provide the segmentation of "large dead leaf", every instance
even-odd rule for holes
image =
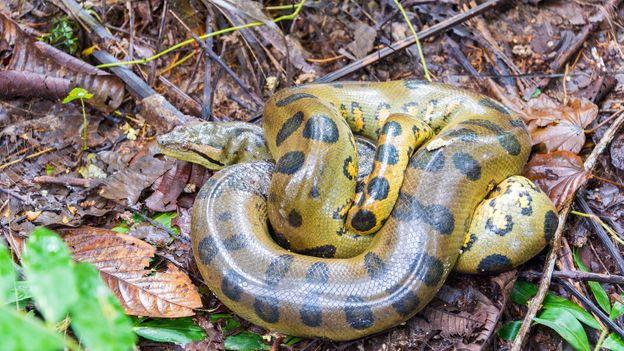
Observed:
[[[544,95],[531,101],[526,115],[529,129],[533,140],[533,145],[542,144],[546,147],[546,152],[552,152],[558,150],[570,151],[577,154],[581,149],[585,142],[585,128],[596,118],[598,111],[598,107],[590,101],[586,99],[570,98],[568,105],[561,105],[554,102]]]
[[[556,206],[558,210],[573,196],[576,190],[584,184],[591,178],[591,174],[585,170],[582,159],[574,153],[567,151],[557,151],[547,154],[535,154],[527,164],[524,172],[527,177],[532,180],[546,193]]]
[[[167,269],[163,272],[146,269],[154,255],[156,249],[151,245],[127,235],[104,229],[88,227],[60,231],[64,239],[72,251],[75,260],[94,264],[99,271],[103,279],[119,299],[127,314],[141,316],[171,318],[195,315],[193,310],[202,306],[200,296],[188,276],[171,263],[167,263]]]

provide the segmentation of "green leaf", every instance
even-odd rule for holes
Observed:
[[[223,329],[226,333],[234,329],[239,327],[241,324],[230,314],[222,313],[218,313],[216,314],[211,314],[210,317],[211,322],[215,323],[219,320],[224,320],[225,322],[225,326],[224,324]]]
[[[611,333],[603,342],[601,346],[609,350],[615,350],[620,351],[624,350],[624,341],[615,333]]]
[[[569,300],[553,294],[548,293],[545,298],[543,304],[543,309],[563,309],[575,316],[575,318],[582,322],[588,326],[593,328],[597,330],[601,330],[600,324],[595,320],[593,316],[578,305]]]
[[[27,280],[28,286],[38,308],[48,322],[55,323],[63,319],[78,297],[74,272],[74,264],[69,250],[59,236],[47,228],[40,227],[35,229],[26,241],[22,261]]]
[[[580,322],[575,317],[575,316],[566,309],[562,308],[549,308],[540,313],[539,318],[533,318],[534,322],[547,326],[555,331],[573,347],[577,350],[586,351],[590,351],[590,346],[584,329]]]
[[[24,307],[28,303],[32,297],[28,288],[28,283],[24,281],[16,281],[14,286],[14,290],[12,291],[10,299],[6,301],[6,304],[14,306],[17,304],[20,309]]]
[[[186,318],[166,319],[154,319],[141,322],[136,326],[134,328],[135,332],[140,336],[147,339],[159,342],[169,342],[182,345],[194,341],[202,340],[207,337],[204,329],[194,323],[192,318]]]
[[[75,267],[75,276],[78,283],[77,289],[79,294],[78,299],[71,310],[72,322],[72,328],[81,341],[90,351],[119,351],[132,350],[137,338],[133,332],[131,319],[126,316],[120,304],[110,290],[103,282],[96,268],[89,263],[78,263]]]
[[[172,226],[172,219],[176,217],[177,217],[177,213],[174,211],[170,212],[165,212],[157,214],[153,219],[161,224],[166,228],[177,234],[181,234],[179,228]]]
[[[611,307],[610,300],[607,293],[598,282],[592,281],[587,281],[588,284],[597,302],[600,306],[607,314],[611,314]],[[577,265],[581,271],[585,272],[589,272],[589,270],[583,263],[580,257],[578,249],[574,248],[573,253],[574,260]]]
[[[519,321],[512,321],[505,324],[500,328],[498,329],[497,334],[500,338],[506,341],[509,341],[514,340],[518,332],[519,331],[523,321],[521,320],[517,320]]]
[[[224,344],[224,348],[227,350],[237,350],[241,351],[262,350],[270,350],[272,347],[264,343],[264,339],[261,335],[245,331],[239,334],[231,336],[226,337]]]
[[[515,284],[512,290],[511,295],[511,299],[514,303],[522,305],[526,305],[531,298],[536,295],[538,289],[536,285],[532,283],[522,280],[518,280]]]
[[[42,321],[29,315],[16,311],[14,307],[8,306],[0,306],[0,336],[0,350],[27,351],[31,351],[63,350],[64,346],[64,341],[62,336],[46,328]]]
[[[615,302],[608,317],[613,320],[614,320],[618,318],[623,314],[624,314],[624,304],[620,303],[619,301],[615,301]]]
[[[2,242],[0,242],[0,306],[10,301],[15,299],[14,297],[16,294],[15,288],[16,282],[16,274],[15,270],[13,266],[13,261],[10,252]]]
[[[536,98],[542,93],[541,89],[537,88],[536,88],[531,95],[530,99],[531,98],[532,99]]]
[[[284,337],[283,344],[290,346],[293,346],[298,343],[304,340],[306,340],[305,338],[294,336],[289,336],[291,335]]]
[[[68,103],[73,101],[77,99],[85,99],[87,100],[93,97],[93,94],[88,91],[85,89],[78,87],[73,89],[68,93],[67,97],[64,98],[63,103],[67,104]]]

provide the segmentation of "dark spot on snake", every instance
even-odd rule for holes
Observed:
[[[388,110],[391,108],[391,105],[387,103],[383,102],[379,104],[376,110],[374,117],[375,120],[380,120],[380,115],[381,111],[385,109]]]
[[[392,165],[396,164],[399,160],[399,155],[394,145],[390,144],[382,144],[378,146],[375,156],[375,160],[380,162],[384,164]]]
[[[305,156],[303,152],[299,151],[292,151],[285,154],[278,160],[275,172],[290,175],[296,173],[303,165],[305,160]]]
[[[335,122],[329,117],[323,114],[319,114],[309,118],[305,125],[303,132],[303,138],[321,141],[328,143],[334,143],[338,140],[339,136],[338,128]]]
[[[216,255],[217,253],[217,249],[215,246],[214,240],[212,236],[206,236],[201,239],[198,245],[198,254],[201,262],[205,265],[209,265]]]
[[[351,224],[353,228],[359,231],[367,231],[371,229],[375,226],[377,220],[375,215],[373,212],[363,209],[361,209],[352,217]]]
[[[336,251],[336,247],[333,245],[324,245],[316,247],[301,250],[298,252],[302,254],[306,255],[324,258],[333,258],[335,255]]]
[[[392,213],[392,216],[399,221],[406,221],[419,220],[428,224],[442,234],[445,235],[451,234],[454,230],[455,226],[455,220],[453,214],[444,206],[436,204],[425,206],[419,201],[411,195],[402,192],[399,196]]]
[[[353,162],[353,158],[350,156],[349,156],[344,160],[343,167],[343,173],[347,179],[351,180],[353,179],[353,175],[351,174],[349,169]]]
[[[239,250],[245,247],[246,247],[247,243],[244,235],[240,234],[235,234],[223,240],[223,244],[226,250],[230,251],[234,251]]]
[[[188,151],[192,152],[208,161],[210,163],[221,167],[225,166],[223,163],[216,159],[203,152],[202,152],[198,150],[190,149],[186,151]]]
[[[344,88],[344,85],[339,83],[335,83],[331,84],[332,87],[337,89],[341,89]]]
[[[279,146],[291,135],[297,130],[302,123],[304,118],[304,112],[299,111],[287,120],[285,122],[280,129],[277,134],[276,139],[276,145]]]
[[[226,211],[219,214],[217,218],[218,220],[224,222],[230,220],[232,217],[231,213]]]
[[[470,129],[466,128],[457,128],[459,129],[454,129],[448,133],[447,132],[446,136],[456,138],[463,142],[475,142],[478,138],[478,136],[476,132]]]
[[[362,181],[357,181],[356,186],[355,192],[356,194],[362,192],[363,192],[364,187],[365,183],[362,179]],[[360,200],[357,205],[360,206],[363,202],[365,198],[363,195],[360,199]]]
[[[504,271],[509,270],[513,267],[511,260],[507,257],[503,255],[497,254],[492,254],[482,259],[477,268],[477,271],[483,273],[495,273]]]
[[[527,206],[522,207],[521,212],[522,215],[527,216],[531,216],[533,213],[532,202],[533,204],[533,199],[529,192],[525,191],[526,192],[521,192],[518,196],[522,198],[522,197],[526,197],[527,201]]]
[[[505,132],[501,127],[494,123],[488,120],[480,119],[469,119],[461,122],[460,123],[460,124],[469,125],[473,125],[481,127],[489,130],[493,132],[498,135],[504,134]]]
[[[492,218],[491,216],[487,219],[485,228],[490,231],[500,236],[504,236],[513,230],[513,220],[511,215],[505,215],[505,226],[501,228],[493,223]],[[503,215],[499,213],[498,215]]]
[[[354,329],[360,330],[368,328],[374,324],[374,318],[373,313],[371,309],[360,296],[349,296],[346,300],[344,309],[347,323]]]
[[[373,252],[368,252],[364,257],[364,264],[372,280],[383,276],[385,272],[385,264],[381,258]]]
[[[479,164],[470,154],[462,152],[456,152],[453,156],[453,162],[455,166],[462,174],[466,175],[469,180],[474,181],[480,179],[481,175],[481,168]]]
[[[444,267],[441,261],[435,257],[423,252],[415,255],[415,257],[410,266],[410,272],[414,273],[416,277],[430,287],[438,285],[441,281],[444,271]]]
[[[416,102],[408,102],[410,103],[405,103],[401,108],[403,112],[408,113],[409,113],[411,108],[418,108],[419,104]]]
[[[387,198],[390,188],[389,182],[386,178],[378,176],[372,179],[369,183],[367,187],[367,192],[373,199],[378,200],[383,200]]]
[[[299,311],[300,317],[302,322],[306,325],[310,327],[317,327],[321,325],[322,321],[322,309],[318,302],[319,298],[318,294],[311,293],[306,296],[306,303],[302,305]]]
[[[398,122],[394,121],[390,121],[385,123],[381,131],[382,136],[383,135],[390,135],[394,137],[399,136],[402,132],[402,128],[400,124]]]
[[[422,86],[427,84],[426,82],[415,80],[406,80],[404,81],[404,85],[407,89],[414,90],[412,89],[417,89]]]
[[[267,285],[272,286],[276,286],[283,279],[290,269],[293,261],[293,256],[289,254],[285,254],[274,258],[267,269],[265,273],[265,280]]]
[[[497,137],[499,143],[505,150],[509,154],[515,156],[521,153],[521,146],[517,138],[511,133],[503,133]]]
[[[258,296],[255,300],[253,306],[256,314],[259,318],[268,323],[276,323],[279,319],[279,303],[278,299],[270,296]]]
[[[301,214],[294,209],[293,209],[289,212],[288,217],[288,222],[291,226],[296,228],[301,226],[302,224],[302,218]]]
[[[546,242],[550,243],[554,237],[559,222],[557,214],[554,211],[550,210],[546,213],[544,221],[544,237],[546,241]]]
[[[329,280],[329,268],[326,263],[322,262],[316,262],[309,267],[306,274],[306,282],[312,284],[326,284]]]
[[[418,309],[420,302],[418,295],[404,286],[398,286],[400,285],[394,287],[387,290],[387,292],[390,296],[390,300],[393,301],[392,305],[396,312],[402,316],[407,317],[415,313]]]
[[[508,108],[503,105],[500,103],[490,98],[484,97],[479,101],[479,105],[495,110],[502,113],[502,114],[509,115],[511,114]]]
[[[412,157],[409,163],[409,167],[415,168],[429,172],[434,173],[438,172],[444,167],[445,161],[445,157],[443,152],[437,151],[429,151],[425,150]]]
[[[288,105],[298,100],[306,98],[311,98],[316,99],[318,98],[314,95],[306,93],[295,93],[280,100],[275,103],[275,105],[279,107],[283,107]]]
[[[523,128],[525,130],[527,129],[526,125],[521,118],[516,118],[518,119],[512,119],[510,122],[511,125],[515,127]]]
[[[242,290],[240,284],[244,282],[244,278],[234,270],[229,270],[225,275],[222,280],[221,285],[221,289],[225,296],[227,296],[230,300],[235,301],[239,301],[241,296]]]
[[[315,184],[311,189],[309,193],[310,198],[318,198],[320,195],[320,193],[317,186]]]
[[[280,247],[287,249],[290,249],[290,244],[286,236],[280,233],[274,231],[270,233],[272,238]]]
[[[469,251],[477,240],[477,238],[476,234],[472,233],[470,233],[469,239],[464,246],[462,250],[465,252]]]

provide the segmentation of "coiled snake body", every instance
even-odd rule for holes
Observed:
[[[166,154],[221,170],[199,191],[194,207],[191,233],[196,261],[207,284],[223,303],[243,318],[264,327],[292,335],[347,340],[378,332],[407,320],[425,306],[437,292],[452,269],[464,272],[495,272],[511,268],[537,254],[551,238],[558,223],[552,203],[530,181],[518,176],[530,153],[530,138],[522,121],[498,102],[477,94],[444,85],[414,81],[397,81],[381,83],[349,83],[301,86],[278,92],[266,103],[264,129],[245,123],[209,123],[180,127],[158,139]],[[371,174],[358,186],[357,157],[353,133],[379,140]],[[380,227],[374,236],[367,235]]]

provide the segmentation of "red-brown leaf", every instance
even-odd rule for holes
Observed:
[[[119,299],[126,313],[132,315],[171,318],[194,315],[193,309],[202,306],[199,294],[187,275],[171,263],[167,263],[167,270],[163,272],[146,269],[156,250],[153,246],[130,236],[109,230],[89,227],[61,231],[64,239],[72,251],[75,260],[93,263],[99,271],[103,279]]]
[[[535,154],[528,163],[525,169],[525,175],[532,180],[546,193],[556,206],[558,210],[572,197],[578,188],[584,184],[591,178],[591,174],[585,170],[582,159],[574,153],[567,151],[557,151],[547,154]]]
[[[590,101],[586,99],[571,98],[566,106],[557,104],[545,97],[540,97],[536,102],[532,102],[530,107],[526,115],[528,119],[528,126],[532,136],[534,145],[539,144],[544,144],[547,152],[552,152],[558,150],[570,151],[577,154],[581,149],[585,142],[585,128],[596,118],[598,111],[598,107]]]

